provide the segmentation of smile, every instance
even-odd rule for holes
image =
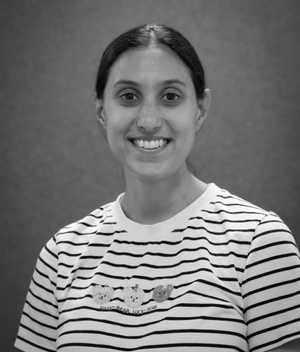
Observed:
[[[159,139],[147,140],[131,138],[128,140],[135,146],[141,149],[149,151],[153,151],[161,149],[163,149],[170,141],[169,139],[161,138]]]

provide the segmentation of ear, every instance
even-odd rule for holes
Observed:
[[[211,90],[208,88],[207,87],[204,91],[203,97],[202,98],[198,100],[198,109],[196,117],[196,132],[198,132],[201,128],[203,124],[203,123],[207,117],[211,101]]]
[[[103,104],[103,100],[101,99],[96,99],[95,104],[96,104],[96,108],[97,120],[102,126],[105,130],[106,126],[106,120],[104,116]]]

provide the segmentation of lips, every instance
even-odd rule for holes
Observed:
[[[139,138],[128,138],[129,141],[135,146],[142,149],[147,150],[154,150],[163,149],[170,141],[170,139],[169,138],[159,137],[148,139],[150,138],[143,138],[137,137]]]

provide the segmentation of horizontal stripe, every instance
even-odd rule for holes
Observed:
[[[290,308],[279,309],[271,313],[266,314],[258,316],[254,318],[248,320],[248,324],[253,324],[253,323],[258,321],[261,320],[268,318],[272,316],[283,314],[290,311],[293,311],[300,308],[300,304],[293,306],[288,307]]]
[[[289,299],[287,298],[293,297],[297,295],[300,295],[300,291],[295,291],[297,292],[292,292],[288,294],[275,297],[271,299],[260,302],[250,305],[244,310],[245,312],[254,308],[256,308],[259,306],[266,305],[270,303],[275,302],[282,300]],[[278,304],[280,304],[279,302]],[[300,299],[300,296],[299,297]]]
[[[32,292],[33,291],[29,288],[28,292],[34,297],[38,300],[44,304],[46,304],[50,306],[51,306],[56,309],[58,308],[56,304],[52,304],[54,303],[47,301],[49,300],[44,299]]]
[[[263,277],[276,274],[282,272],[289,271],[296,268],[300,268],[300,262],[299,264],[291,266],[281,268],[272,270],[270,271],[263,272],[263,273],[252,276],[242,282],[241,285],[243,285],[251,281],[256,280]]]
[[[111,332],[107,332],[95,330],[79,330],[70,330],[59,335],[61,336],[78,333],[83,335],[86,334],[105,335],[116,338],[125,339],[123,340],[130,339],[136,339],[143,338],[154,335],[175,334],[188,334],[193,335],[194,333],[199,334],[211,334],[230,335],[234,335],[239,337],[242,339],[246,340],[246,337],[239,333],[232,331],[226,331],[214,329],[187,329],[189,330],[181,329],[165,330],[157,331],[153,331],[145,334],[139,335],[124,335],[118,334]]]
[[[19,335],[18,334],[18,339],[28,344],[29,345],[34,347],[40,349],[40,351],[53,352],[57,351],[54,349],[50,349],[37,344],[38,343],[35,343]]]
[[[20,326],[24,328],[24,329],[29,331],[35,335],[43,338],[50,341],[54,341],[55,343],[56,339],[57,338],[52,338],[48,336],[46,336],[42,334],[37,332],[25,325],[21,323],[20,322]]]
[[[123,245],[139,246],[152,245],[168,245],[173,246],[184,243],[184,241],[205,241],[210,244],[216,246],[225,246],[231,243],[234,243],[244,245],[250,245],[250,241],[239,240],[235,239],[230,239],[226,241],[222,242],[218,242],[212,241],[208,238],[204,236],[190,237],[185,236],[187,237],[183,237],[181,240],[175,241],[164,241],[166,240],[156,241],[138,242],[134,241],[118,240],[119,239],[114,240],[114,243],[117,243]],[[97,246],[99,245],[97,244],[91,244],[90,247]]]
[[[235,323],[245,325],[245,323],[242,319],[230,318],[206,316],[197,316],[187,315],[185,316],[177,316],[167,317],[153,321],[149,321],[145,323],[133,324],[129,324],[123,323],[118,320],[111,321],[103,319],[98,319],[89,317],[81,318],[75,318],[69,319],[58,325],[58,328],[61,329],[64,325],[69,324],[73,322],[81,322],[79,323],[87,322],[91,322],[103,323],[111,325],[114,325],[127,328],[137,328],[155,325],[162,322],[169,321],[177,321],[175,322],[197,320],[212,321],[215,323],[222,322],[226,324],[230,322],[231,323]],[[79,325],[82,326],[82,324]]]
[[[247,298],[248,296],[253,295],[255,294],[263,291],[277,288],[281,286],[285,286],[291,284],[291,283],[295,283],[299,281],[300,281],[300,277],[296,277],[296,278],[289,280],[284,281],[280,281],[276,283],[270,285],[266,285],[257,289],[250,291],[243,295],[243,298]]]
[[[44,323],[34,318],[27,313],[28,312],[23,311],[23,313],[22,313],[25,318],[25,316],[29,319],[35,323],[44,327],[48,329],[55,330],[56,330],[56,325],[54,326],[47,324]]]
[[[41,310],[43,309],[38,308],[33,304],[26,299],[25,304],[26,302],[26,305],[30,307],[34,310],[48,317],[50,317],[56,320],[58,319],[58,317],[52,314],[51,314],[47,311]],[[28,314],[30,315],[29,312]]]
[[[284,322],[284,323],[274,325],[270,327],[266,328],[262,330],[256,331],[255,333],[248,335],[248,337],[249,339],[254,337],[255,336],[262,334],[263,334],[270,331],[275,330],[281,327],[285,327],[285,328],[290,324],[294,323],[295,322],[300,322],[300,318],[296,318],[296,319],[289,320]]]
[[[142,254],[126,252],[120,252],[112,250],[108,250],[107,253],[113,254],[117,256],[124,255],[137,258],[144,257],[147,255],[149,256],[170,257],[175,257],[182,253],[189,252],[196,252],[200,250],[203,250],[207,252],[213,256],[220,256],[224,257],[231,255],[233,255],[237,257],[246,258],[247,256],[243,254],[238,253],[231,251],[229,251],[225,253],[219,253],[210,251],[209,249],[203,246],[197,246],[199,247],[189,248],[185,248],[173,253],[156,252],[148,251]],[[94,256],[95,260],[96,259],[100,257]],[[89,256],[90,259],[93,256]]]
[[[298,331],[296,332],[287,334],[283,335],[282,335],[278,338],[271,341],[269,341],[266,343],[261,344],[254,347],[250,349],[250,352],[256,351],[279,342],[281,342],[291,337],[299,337],[300,339],[300,332]]]
[[[212,304],[206,303],[193,304],[191,303],[179,303],[173,305],[168,308],[164,309],[157,309],[154,311],[147,311],[142,314],[142,316],[154,315],[160,312],[167,312],[175,308],[180,308],[184,307],[185,309],[188,308],[221,308],[227,310],[231,310],[234,308],[231,306],[223,304],[211,303]],[[61,314],[65,314],[71,312],[83,310],[92,311],[98,311],[98,308],[95,308],[91,306],[84,305],[80,305],[80,306],[72,308],[66,309],[61,310],[60,312]],[[122,315],[128,316],[127,312],[120,311],[117,309],[111,309],[110,312],[115,312]],[[144,305],[150,303],[146,301]],[[179,296],[182,297],[183,295]]]
[[[67,343],[59,345],[59,350],[63,347],[69,347],[73,346],[80,347],[85,347],[102,348],[106,350],[120,350],[127,351],[131,351],[147,349],[157,349],[162,348],[169,349],[189,347],[197,347],[223,349],[229,349],[244,352],[243,350],[237,347],[232,345],[208,343],[190,343],[183,343],[171,344],[170,343],[155,345],[147,345],[139,347],[129,348],[124,347],[100,344],[84,343]]]

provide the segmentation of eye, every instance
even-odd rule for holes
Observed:
[[[139,100],[139,96],[136,92],[130,91],[123,91],[119,93],[118,97],[120,100],[122,105],[133,105],[137,104],[138,100]]]
[[[133,100],[136,100],[137,98],[137,96],[133,93],[128,92],[130,93],[125,93],[121,95],[121,98],[124,100],[131,100],[129,101]]]
[[[169,105],[173,105],[179,103],[182,99],[182,95],[180,93],[171,91],[166,91],[162,96],[163,101]]]

